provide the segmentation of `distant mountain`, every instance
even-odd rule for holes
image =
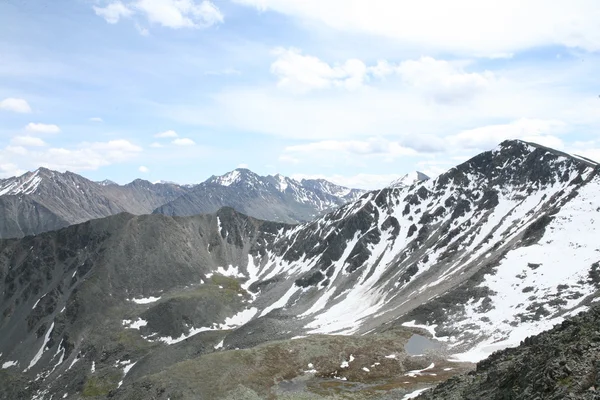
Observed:
[[[363,195],[367,191],[339,186],[325,180],[305,180],[299,181],[278,174],[273,176],[260,176],[247,169],[240,168],[221,176],[213,176],[204,182],[192,188],[189,192],[174,200],[157,208],[153,213],[174,216],[187,216],[205,213],[212,213],[223,207],[231,207],[247,215],[266,220],[290,223],[306,222],[314,219],[324,213],[356,199]]]
[[[119,185],[115,182],[107,179],[102,181],[99,181],[95,182],[102,186],[117,185]]]
[[[154,184],[140,179],[123,186],[107,180],[97,183],[70,172],[61,173],[42,168],[33,172],[29,172],[21,176],[0,180],[0,216],[3,222],[0,226],[0,237],[20,237],[60,228],[70,225],[123,212],[138,214],[150,213],[156,207],[178,197],[186,192],[186,188],[171,184]]]
[[[478,364],[477,370],[432,392],[434,399],[539,398],[559,399],[595,398],[594,393],[579,397],[579,390],[591,390],[590,377],[597,383],[598,315],[583,323],[562,323],[564,341],[527,339],[594,305],[600,298],[600,225],[594,220],[599,211],[600,167],[596,163],[524,141],[507,141],[429,180],[409,186],[373,191],[310,222],[298,225],[262,221],[225,207],[216,213],[184,217],[121,214],[30,237],[0,241],[0,398],[21,399],[41,398],[170,399],[402,398],[461,371],[497,350],[523,343],[527,350],[507,351]],[[206,182],[215,191],[237,186],[269,196],[271,185],[281,192],[296,193],[291,181],[281,177],[258,177],[243,169]],[[408,356],[407,342],[415,332],[435,338],[443,348],[435,356],[421,351]],[[35,184],[17,185],[22,194]],[[580,344],[570,340],[578,335],[586,336]]]
[[[398,179],[390,183],[387,187],[395,188],[399,188],[408,187],[414,184],[425,181],[430,179],[430,177],[423,173],[418,171],[413,171],[415,172],[409,173]]]

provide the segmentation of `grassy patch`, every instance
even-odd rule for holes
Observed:
[[[102,376],[92,376],[87,379],[84,385],[82,392],[82,396],[87,397],[105,396],[112,390],[118,388],[118,383],[122,375],[121,371],[114,370],[107,373]]]

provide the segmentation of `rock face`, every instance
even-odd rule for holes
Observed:
[[[7,238],[24,236],[61,228],[70,225],[123,212],[138,214],[150,213],[155,207],[178,197],[188,190],[183,187],[172,184],[152,184],[146,181],[138,180],[122,186],[106,182],[96,183],[70,172],[62,173],[41,168],[33,172],[29,172],[21,176],[0,181],[0,215],[3,222],[0,226],[0,237]]]
[[[597,305],[590,310],[563,322],[551,330],[536,336],[526,338],[519,347],[508,349],[495,353],[487,359],[478,363],[476,370],[466,375],[457,376],[418,397],[423,400],[468,400],[507,399],[524,400],[537,399],[560,400],[591,400],[600,398],[600,309]]]
[[[336,398],[343,377],[357,398],[356,389],[368,387],[370,397],[381,394],[379,388],[391,387],[373,372],[386,360],[402,359],[402,366],[387,364],[393,373],[427,369],[428,363],[407,361],[400,353],[406,327],[421,327],[445,342],[456,361],[478,361],[499,348],[519,344],[525,337],[549,329],[572,313],[585,309],[597,298],[600,285],[600,226],[594,223],[600,192],[600,169],[596,164],[543,147],[519,141],[506,141],[493,151],[485,152],[433,179],[403,188],[390,188],[370,193],[311,222],[299,225],[262,221],[226,207],[213,214],[184,217],[121,214],[22,239],[0,240],[0,358],[2,387],[14,398],[108,397],[115,398],[288,398]],[[285,346],[268,347],[275,341],[288,341],[301,336],[342,335],[342,348],[365,334],[390,335],[397,354],[389,358],[364,347],[356,348],[355,358],[365,355],[357,374],[344,374],[345,367],[323,369],[335,375],[319,376],[332,381],[296,381],[311,371],[306,354],[286,354]],[[284,372],[276,377],[307,388],[300,397],[281,396],[274,387],[264,388],[265,376],[246,375],[251,366],[275,364]],[[288,348],[319,354],[337,348],[338,344]],[[215,375],[189,383],[185,377],[196,376],[214,366]],[[407,378],[403,375],[392,398],[403,395]],[[335,352],[336,361],[350,363],[350,354]],[[238,178],[225,176],[218,185],[234,185]],[[227,365],[228,360],[238,360],[238,370]],[[292,369],[282,366],[289,357]],[[239,377],[232,381],[218,376]]]
[[[299,182],[295,180],[281,175],[269,176],[260,176],[247,169],[237,169],[223,176],[213,176],[201,184],[196,186],[188,193],[156,209],[153,213],[174,216],[187,216],[205,213],[212,213],[223,207],[231,207],[241,212],[256,218],[288,223],[294,223],[310,221],[326,212],[357,199],[367,191],[356,189],[351,189],[336,185],[324,180],[303,180]]]

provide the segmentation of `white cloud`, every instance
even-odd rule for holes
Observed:
[[[105,7],[93,7],[96,14],[102,17],[110,24],[116,24],[122,18],[132,17],[136,15],[140,15],[146,18],[148,22],[175,29],[182,28],[206,28],[224,21],[223,15],[217,7],[211,2],[207,0],[200,1],[192,0],[135,0],[130,1],[125,4],[119,1],[115,1],[109,4]],[[139,33],[145,36],[149,34],[148,29],[143,27],[136,21],[134,24]]]
[[[188,138],[179,138],[172,141],[172,144],[179,146],[191,146],[195,145],[195,142],[192,140]]]
[[[156,23],[166,27],[175,28],[206,28],[218,23],[222,23],[224,19],[222,14],[218,8],[211,2],[206,0],[198,3],[194,0],[139,0],[134,3],[134,7],[141,12],[143,12],[151,23]]]
[[[437,60],[431,57],[423,57],[418,60],[409,60],[402,62],[397,67],[391,66],[389,67],[401,76],[404,81],[408,84],[422,90],[435,100],[441,103],[453,103],[457,101],[468,99],[490,86],[494,79],[494,74],[488,71],[481,73],[467,73],[457,64],[442,60]]]
[[[448,62],[430,59],[435,68],[424,68],[438,72],[430,79],[425,79],[422,72],[417,73],[404,65],[405,78],[396,71],[402,64],[387,63],[387,67],[379,65],[383,71],[376,77],[371,66],[369,80],[359,91],[314,90],[299,96],[289,94],[270,85],[261,86],[227,87],[213,95],[211,104],[196,106],[164,106],[164,115],[184,124],[194,124],[208,128],[253,132],[308,141],[361,139],[374,136],[394,138],[404,145],[422,151],[443,151],[442,138],[476,127],[509,123],[520,119],[539,120],[559,120],[566,124],[565,131],[581,134],[593,134],[600,129],[600,110],[597,93],[581,92],[573,86],[589,88],[595,85],[591,66],[598,65],[595,59],[589,60],[589,66],[579,60],[555,66],[539,65],[520,65],[510,69],[495,70],[491,73],[477,71],[477,65],[463,62]],[[419,66],[430,65],[421,59],[416,61]],[[387,77],[384,83],[380,76]],[[414,145],[420,142],[419,149]]]
[[[139,172],[143,173],[147,173],[151,170],[145,166],[140,166],[138,169]]]
[[[100,123],[104,122],[102,118],[98,117],[93,117],[89,119],[92,122]]]
[[[489,125],[463,131],[448,138],[449,144],[456,148],[460,148],[484,150],[492,148],[502,141],[510,139],[520,139],[536,143],[557,149],[560,149],[564,147],[562,140],[556,136],[562,132],[565,128],[565,122],[554,120],[528,119],[523,118],[506,124]]]
[[[8,146],[0,150],[0,159],[5,160],[9,163],[18,166],[12,169],[21,169],[30,170],[42,166],[52,169],[63,171],[68,170],[73,171],[94,170],[104,166],[130,161],[135,158],[142,152],[142,148],[126,140],[121,139],[104,142],[86,142],[72,148],[62,148],[30,149],[20,146]]]
[[[388,37],[403,44],[428,53],[435,51],[446,53],[458,52],[463,54],[489,56],[505,55],[533,47],[559,45],[581,48],[590,51],[600,50],[600,10],[596,0],[577,0],[549,3],[543,0],[530,0],[525,2],[518,0],[456,0],[451,2],[444,0],[413,1],[409,0],[328,0],[325,7],[322,0],[233,0],[238,3],[253,6],[261,10],[272,10],[295,17],[303,21],[318,22],[337,30]]]
[[[369,168],[374,164],[391,163],[401,160],[405,161],[420,154],[416,151],[402,145],[398,142],[380,138],[371,138],[366,140],[329,140],[313,142],[285,147],[278,159],[281,163],[309,166],[315,168],[339,169],[340,167],[347,168]]]
[[[19,146],[30,147],[41,147],[46,146],[46,143],[41,139],[36,137],[28,136],[17,136],[11,139],[11,144]]]
[[[178,137],[178,134],[173,130],[166,130],[168,131],[161,132],[154,135],[154,137],[159,138],[174,138]]]
[[[25,173],[26,171],[27,170],[20,169],[16,164],[12,163],[4,163],[0,164],[0,178],[6,178],[10,177],[19,176]]]
[[[106,7],[102,7],[92,6],[96,14],[97,15],[103,18],[110,24],[116,24],[122,17],[125,18],[129,17],[133,15],[133,11],[129,8],[119,1],[117,1],[107,5]]]
[[[362,60],[354,59],[348,60],[343,64],[332,66],[316,57],[304,55],[297,49],[285,49],[279,48],[274,53],[279,57],[271,64],[271,72],[278,77],[278,86],[289,90],[295,93],[305,93],[315,89],[325,89],[335,87],[350,89],[357,89],[372,78],[382,79],[392,75],[398,75],[407,86],[416,88],[430,98],[441,103],[453,103],[463,100],[467,100],[490,86],[494,79],[494,74],[488,71],[481,73],[471,73],[464,71],[465,62],[451,62],[443,60],[437,60],[431,57],[423,57],[417,60],[407,60],[397,64],[391,63],[386,60],[381,60],[375,65],[368,68]]]
[[[25,147],[21,146],[12,146],[10,145],[5,148],[5,149],[8,153],[20,156],[26,156],[29,152]]]
[[[52,124],[34,123],[29,123],[25,128],[27,131],[39,133],[50,134],[58,133],[60,132],[60,128],[56,125]]]
[[[138,23],[136,22],[134,25],[139,34],[143,36],[149,36],[150,34],[149,30]]]
[[[307,158],[320,158],[324,156],[328,158],[342,156],[354,158],[356,156],[383,156],[391,159],[400,156],[410,156],[418,154],[414,150],[403,146],[396,142],[378,138],[372,138],[364,141],[354,140],[341,141],[337,140],[328,140],[299,145],[289,146],[284,149],[283,160],[290,161],[300,157]]]
[[[331,66],[325,62],[314,56],[302,55],[300,50],[292,48],[288,49],[280,48],[275,50],[275,53],[278,57],[276,61],[271,64],[271,72],[278,77],[278,87],[289,89],[294,92],[303,93],[313,89],[321,89],[333,87],[341,87],[349,89],[355,89],[361,86],[366,78],[367,71],[367,67],[361,60],[353,59],[347,61],[341,65]]]
[[[155,148],[162,148],[163,146],[163,145],[157,142],[154,142],[150,144],[150,147]]]
[[[242,168],[247,169],[249,168],[248,164],[244,163],[240,163],[237,167],[238,168]]]
[[[26,100],[17,98],[6,98],[0,102],[0,110],[4,110],[9,111],[20,113],[31,113],[32,109]]]

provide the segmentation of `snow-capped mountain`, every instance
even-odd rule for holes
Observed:
[[[408,187],[415,184],[431,179],[427,175],[423,173],[418,171],[414,171],[405,175],[398,179],[391,182],[387,187],[394,188],[399,188]]]
[[[123,212],[138,214],[148,213],[158,206],[183,194],[187,189],[176,185],[166,184],[154,185],[146,181],[138,180],[122,186],[110,181],[97,183],[70,172],[61,173],[44,168],[40,168],[35,171],[26,173],[21,176],[0,180],[0,213],[3,217],[3,222],[0,226],[0,237],[19,237],[56,229],[70,225]]]
[[[401,378],[396,387],[407,390],[411,378],[437,366],[441,360],[408,358],[400,341],[369,347],[370,342],[406,336],[405,328],[421,327],[443,342],[454,361],[477,361],[498,348],[514,345],[598,301],[600,285],[600,239],[599,224],[600,167],[592,162],[523,141],[506,141],[495,149],[481,154],[435,178],[409,186],[374,191],[313,221],[297,226],[258,220],[226,207],[214,213],[182,218],[153,215],[137,216],[122,214],[19,240],[0,240],[0,271],[3,296],[0,326],[0,361],[14,386],[31,381],[25,394],[57,397],[94,393],[116,399],[139,398],[278,398],[279,381],[299,382],[313,394],[333,383],[339,391],[347,381],[350,399],[361,385],[372,384],[379,368]],[[269,184],[280,193],[297,193],[284,178],[242,179],[244,170],[205,185],[219,189],[248,184],[260,193]],[[271,367],[258,384],[259,373],[245,374],[264,361]],[[459,364],[434,371],[428,379],[458,368]],[[210,379],[193,379],[211,373]],[[339,347],[318,340],[332,340]]]
[[[326,212],[357,199],[367,191],[342,187],[324,180],[304,180],[300,182],[291,178],[280,175],[260,176],[247,169],[240,168],[221,176],[214,176],[199,185],[195,186],[190,192],[156,209],[153,213],[177,216],[188,216],[197,214],[214,212],[223,206],[231,207],[243,213],[261,219],[291,223],[295,223],[309,221]]]

